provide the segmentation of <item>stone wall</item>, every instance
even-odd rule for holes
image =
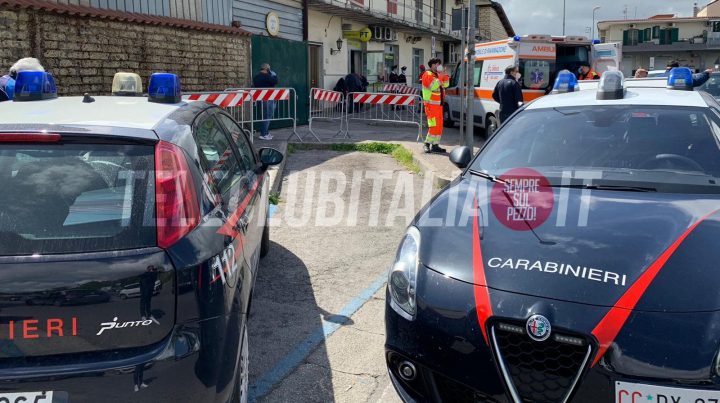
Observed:
[[[0,73],[4,74],[17,59],[29,56],[39,58],[46,70],[54,74],[60,95],[79,95],[86,92],[99,95],[110,93],[113,75],[119,71],[135,72],[141,75],[145,91],[149,75],[154,72],[173,72],[180,76],[184,91],[200,91],[221,90],[228,87],[242,87],[250,83],[250,37],[243,31],[224,26],[215,31],[192,27],[192,21],[184,27],[138,21],[130,22],[118,19],[78,15],[26,8],[13,8],[0,6]]]

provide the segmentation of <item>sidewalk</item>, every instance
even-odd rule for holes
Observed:
[[[447,150],[447,154],[424,154],[422,140],[424,140],[426,129],[422,131],[421,142],[417,141],[417,127],[408,125],[379,124],[362,122],[350,122],[350,139],[345,139],[341,137],[333,137],[337,131],[337,125],[316,122],[313,127],[316,133],[324,143],[337,143],[379,141],[397,143],[402,145],[413,153],[414,161],[420,168],[424,175],[433,175],[436,187],[443,187],[456,177],[461,171],[449,161],[449,153],[461,143],[459,128],[445,128],[442,140],[441,146]],[[256,147],[274,147],[285,153],[288,142],[293,143],[299,142],[298,138],[293,134],[291,128],[273,130],[271,134],[275,137],[270,141],[259,140],[256,136],[254,140]],[[303,138],[303,142],[309,144],[318,144],[317,140],[310,134],[307,126],[299,126],[296,131]],[[475,134],[475,152],[484,144],[485,138]]]

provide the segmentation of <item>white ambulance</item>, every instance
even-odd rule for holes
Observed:
[[[581,36],[525,35],[498,41],[475,44],[475,63],[472,71],[474,86],[474,121],[476,127],[484,128],[489,137],[498,127],[499,104],[492,99],[492,94],[497,82],[503,78],[506,67],[513,65],[519,66],[524,100],[528,102],[544,95],[551,90],[557,72],[566,69],[572,72],[577,72],[583,62],[589,62],[598,75],[607,70],[619,70],[622,57],[621,43],[607,43],[601,44]],[[452,74],[444,105],[444,121],[446,127],[452,127],[460,120],[461,100],[458,84],[460,80],[458,65]]]

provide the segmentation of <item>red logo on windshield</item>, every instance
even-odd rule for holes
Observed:
[[[496,218],[504,225],[511,229],[519,231],[528,231],[536,228],[544,223],[552,212],[554,204],[553,192],[549,182],[543,175],[533,169],[525,168],[515,168],[500,176],[498,181],[493,187],[491,195],[491,207]]]

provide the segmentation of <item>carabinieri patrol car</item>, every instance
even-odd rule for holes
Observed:
[[[267,249],[268,167],[282,161],[282,153],[266,147],[256,151],[243,129],[220,108],[202,102],[182,103],[179,78],[171,74],[155,74],[150,78],[148,96],[57,97],[54,80],[49,73],[21,72],[17,78],[14,102],[0,103],[0,322],[0,402],[215,402],[248,400],[248,358],[247,319],[259,258]],[[117,94],[133,95],[140,90],[140,77],[125,75],[114,86]]]
[[[389,274],[386,313],[386,360],[391,379],[404,402],[526,402],[707,403],[720,401],[720,269],[720,248],[715,244],[720,237],[720,105],[708,93],[692,91],[691,71],[676,68],[667,80],[624,80],[620,72],[606,72],[594,87],[580,92],[573,75],[560,74],[553,95],[538,99],[517,112],[473,158],[468,148],[454,149],[450,159],[465,171],[419,212],[402,241]]]

